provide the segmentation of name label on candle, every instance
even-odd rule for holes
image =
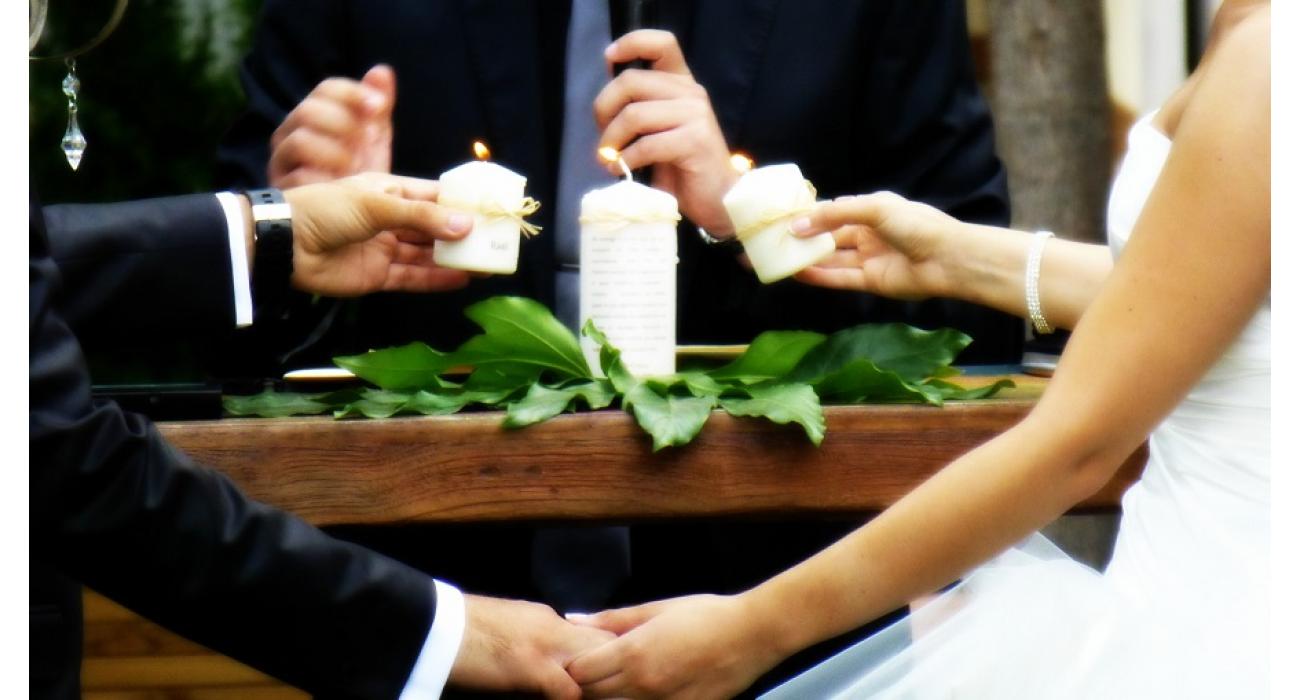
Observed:
[[[620,351],[623,362],[635,376],[667,375],[675,372],[676,322],[677,208],[675,197],[634,182],[624,182],[586,194],[582,203],[580,257],[580,317],[583,324],[590,318]],[[599,373],[599,347],[585,336],[581,346],[593,370]]]

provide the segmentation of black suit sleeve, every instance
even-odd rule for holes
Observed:
[[[873,33],[875,50],[869,52],[869,84],[857,109],[865,121],[859,133],[870,143],[865,150],[874,160],[870,167],[881,179],[878,188],[895,190],[908,197],[931,204],[964,221],[1006,226],[1010,221],[1006,174],[996,154],[992,116],[976,82],[963,0],[901,0],[891,4]]]
[[[304,522],[243,496],[223,475],[202,468],[168,445],[145,418],[120,411],[113,403],[92,403],[88,376],[78,342],[62,318],[54,299],[59,295],[59,269],[48,255],[37,209],[33,208],[30,243],[30,543],[32,560],[47,563],[171,629],[306,690],[336,697],[394,698],[402,689],[431,625],[435,604],[431,580],[406,566],[353,545],[334,540]]]
[[[235,327],[232,275],[228,231],[222,208],[214,195],[204,194],[109,204],[55,205],[44,208],[50,253],[59,269],[65,287],[76,292],[59,300],[61,315],[81,342],[91,345],[124,333],[131,335],[225,333]]]

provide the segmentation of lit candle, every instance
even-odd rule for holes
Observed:
[[[638,376],[666,375],[675,372],[677,223],[680,219],[676,198],[668,193],[634,182],[624,163],[625,179],[613,185],[586,193],[581,202],[579,313],[583,325],[590,318],[620,352],[627,370]],[[599,373],[599,347],[585,336],[581,345],[593,370]],[[622,162],[614,149],[601,149],[601,156],[611,162]]]
[[[434,241],[434,262],[443,267],[496,274],[513,274],[517,268],[521,228],[526,235],[534,235],[539,229],[523,219],[539,207],[536,201],[523,195],[527,179],[504,167],[487,161],[489,150],[480,142],[475,142],[474,151],[479,160],[466,163],[443,173],[440,178],[439,205],[473,215],[474,221],[471,233],[459,241]]]
[[[808,213],[816,203],[815,190],[795,164],[779,164],[746,171],[725,196],[723,202],[740,241],[760,281],[767,284],[783,279],[825,258],[836,249],[833,234],[826,233],[809,238],[800,238],[791,233],[790,224],[794,217]]]

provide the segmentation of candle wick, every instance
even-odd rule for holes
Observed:
[[[627,181],[633,181],[633,176],[631,171],[629,167],[623,158],[619,156],[617,161],[622,170]]]

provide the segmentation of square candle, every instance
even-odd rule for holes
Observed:
[[[815,191],[795,164],[780,164],[758,168],[745,173],[724,197],[723,202],[740,241],[760,281],[769,284],[785,278],[829,256],[836,248],[833,234],[825,233],[806,239],[795,236],[789,227],[793,219],[810,211],[816,203]]]
[[[524,198],[526,178],[502,166],[487,161],[476,161],[463,164],[443,173],[440,179],[439,205],[473,215],[474,221],[470,234],[458,241],[434,241],[433,261],[442,267],[496,274],[512,274],[517,270],[522,219],[536,204]]]

